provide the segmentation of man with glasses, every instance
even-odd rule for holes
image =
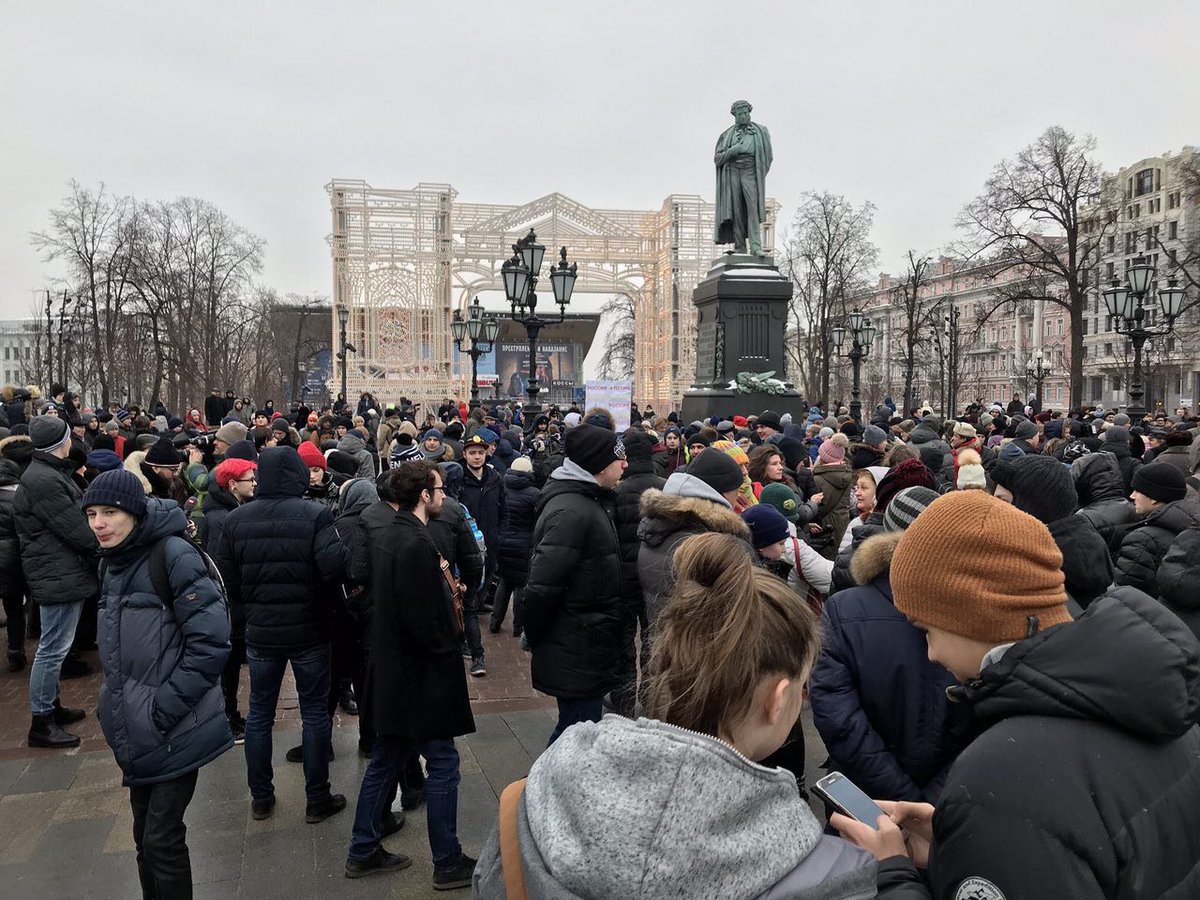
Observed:
[[[233,510],[252,499],[257,484],[256,463],[245,459],[231,458],[220,463],[214,471],[213,485],[207,494],[204,513],[193,518],[202,548],[212,554],[223,533],[226,518]],[[244,743],[245,720],[239,712],[237,700],[240,678],[240,669],[245,660],[245,616],[243,608],[231,606],[231,650],[222,673],[222,687],[227,715],[235,743]],[[233,573],[221,570],[222,579],[227,582]]]
[[[460,659],[458,625],[440,555],[427,526],[440,515],[445,494],[441,473],[433,462],[410,460],[392,470],[381,489],[382,505],[368,508],[361,517],[366,553],[356,555],[349,575],[366,586],[371,599],[370,695],[377,732],[359,795],[345,875],[351,878],[407,868],[412,860],[403,854],[392,854],[382,848],[383,823],[403,767],[415,751],[426,760],[427,829],[434,867],[433,888],[440,890],[469,887],[476,860],[463,853],[457,834],[457,800],[461,766],[453,738],[475,732],[466,680]],[[382,506],[390,507],[390,514],[382,515]]]

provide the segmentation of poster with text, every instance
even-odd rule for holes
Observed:
[[[632,380],[588,380],[586,384],[586,408],[601,407],[608,409],[613,416],[618,434],[629,428],[633,385]]]

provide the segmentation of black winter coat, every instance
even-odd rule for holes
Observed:
[[[11,436],[0,441],[0,598],[22,597],[27,592],[21,559],[20,544],[14,516],[14,504],[21,477],[30,460],[32,452],[32,441],[26,436]]]
[[[30,464],[22,475],[13,503],[13,512],[20,543],[22,564],[32,600],[40,605],[52,605],[91,600],[99,595],[99,586],[96,571],[98,545],[80,505],[82,492],[71,475],[77,464],[69,459],[59,459],[44,451],[34,450]]]
[[[1081,607],[1085,608],[1094,600],[1106,592],[1113,582],[1113,566],[1103,539],[1093,525],[1085,517],[1075,514],[1053,522],[1047,526],[1063,557],[1063,570],[1067,592]]]
[[[452,616],[451,600],[439,564],[437,547],[425,524],[409,511],[395,512],[382,501],[364,510],[359,519],[366,536],[368,572],[362,569],[358,558],[350,573],[355,580],[368,585],[371,606],[369,693],[378,734],[395,735],[410,743],[455,737],[475,732],[465,674]]]
[[[1200,638],[1200,530],[1192,528],[1179,534],[1163,557],[1157,573],[1158,588],[1162,602],[1186,623],[1196,636]]]
[[[946,669],[928,659],[925,637],[894,606],[888,573],[892,554],[902,533],[874,536],[862,544],[854,558],[853,570],[860,585],[829,596],[822,614],[823,647],[811,677],[810,696],[814,720],[829,753],[829,768],[846,774],[871,797],[936,803],[950,766],[968,741],[971,720],[970,709],[948,701],[945,690],[956,681]]]
[[[519,472],[510,470],[504,473],[505,501],[498,545],[498,570],[507,585],[514,587],[523,586],[528,576],[529,562],[533,544],[533,532],[536,521],[536,505],[541,493],[535,484],[533,473]]]
[[[1079,514],[1089,520],[1100,534],[1109,550],[1110,555],[1115,559],[1127,526],[1133,521],[1134,508],[1124,484],[1118,461],[1111,453],[1090,453],[1076,460],[1071,467],[1080,504]]]
[[[240,505],[228,490],[220,487],[214,477],[206,494],[202,515],[194,516],[200,545],[211,557],[223,534],[226,517]],[[241,603],[229,609],[231,624],[231,639],[245,640],[245,607]],[[221,562],[213,558],[220,571],[224,582],[228,583],[236,574],[220,568]]]
[[[211,430],[219,427],[226,413],[226,409],[224,397],[218,396],[209,395],[205,398],[204,407],[205,420]]]
[[[451,498],[445,498],[439,517],[430,521],[428,526],[430,535],[441,554],[449,563],[469,592],[478,591],[482,585],[484,573],[484,558],[473,531],[467,520],[467,510],[462,504]]]
[[[935,813],[928,890],[910,861],[900,856],[879,864],[880,897],[950,900],[972,896],[1029,900],[1052,897],[1079,900],[1133,900],[1200,897],[1200,844],[1191,838],[1200,828],[1200,730],[1195,727],[1200,706],[1200,645],[1184,624],[1157,601],[1131,588],[1116,588],[1094,602],[1076,622],[1056,626],[1016,644],[972,682],[950,689],[955,698],[972,706],[978,722],[986,728],[953,764]]]
[[[1105,441],[1102,445],[1102,451],[1116,457],[1121,474],[1126,497],[1132,490],[1132,477],[1142,465],[1142,461],[1133,457],[1128,444]]]
[[[244,607],[247,645],[279,653],[298,652],[330,641],[330,619],[346,563],[346,551],[335,529],[331,511],[323,505],[302,499],[309,473],[296,451],[288,446],[264,449],[258,460],[258,487],[254,500],[228,513],[221,536],[211,554],[225,577],[231,607]]]
[[[644,608],[644,599],[638,572],[638,558],[641,542],[638,537],[638,528],[642,517],[640,504],[643,493],[650,489],[661,490],[665,484],[665,478],[658,476],[654,461],[635,460],[630,461],[623,477],[615,489],[616,496],[614,518],[619,544],[621,564],[621,597],[627,614]]]
[[[838,553],[831,574],[831,593],[848,589],[854,587],[856,583],[851,571],[852,561],[859,548],[869,538],[884,532],[883,511],[873,511],[864,522],[858,525],[851,525],[851,543],[849,547]]]
[[[1115,563],[1114,583],[1134,587],[1154,597],[1158,597],[1157,570],[1162,559],[1179,534],[1200,524],[1193,507],[1186,501],[1175,501],[1157,508],[1127,527]]]
[[[177,504],[170,500],[149,497],[147,513],[129,538],[119,547],[99,551],[106,563],[99,608],[97,641],[104,674],[98,701],[98,718],[127,785],[149,784],[172,779],[197,769],[233,746],[220,680],[230,649],[230,630],[225,601],[209,574],[205,561],[185,534],[186,517]],[[155,590],[149,570],[149,553],[154,544],[165,538],[165,563],[175,603],[169,610]]]
[[[614,494],[594,483],[561,478],[550,479],[539,500],[529,572],[523,596],[522,625],[532,651],[531,670],[534,688],[561,699],[598,699],[618,683],[617,671],[622,623],[620,592],[621,574],[618,539],[612,517]]]
[[[484,536],[490,566],[494,564],[499,543],[503,510],[505,502],[503,474],[489,463],[485,463],[482,478],[475,478],[463,462],[464,475],[459,500],[471,513]]]

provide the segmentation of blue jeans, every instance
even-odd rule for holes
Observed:
[[[331,795],[328,777],[331,734],[331,722],[327,711],[331,674],[330,646],[326,643],[297,653],[277,652],[247,644],[246,652],[250,675],[249,713],[246,720],[245,743],[248,781],[253,799],[273,799],[272,729],[286,665],[290,662],[296,684],[302,720],[302,741],[307,802],[311,804],[322,801]]]
[[[460,775],[459,755],[452,739],[440,739],[411,744],[394,735],[376,735],[372,757],[365,772],[357,803],[351,843],[348,855],[350,860],[363,861],[381,844],[380,822],[390,804],[394,786],[411,754],[418,753],[425,757],[427,774],[425,788],[428,837],[436,873],[452,870],[461,861],[462,851],[457,835],[457,804]]]
[[[75,602],[40,606],[41,632],[33,664],[30,671],[29,690],[31,714],[41,716],[51,714],[58,695],[61,666],[71,647],[83,606],[82,600]]]
[[[552,745],[567,728],[576,723],[585,721],[600,722],[602,715],[602,698],[588,699],[565,699],[559,698],[557,702],[559,711],[559,718],[557,724],[548,741],[547,747]]]

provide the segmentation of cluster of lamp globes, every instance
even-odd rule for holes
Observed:
[[[546,249],[538,240],[532,227],[528,234],[512,245],[513,256],[502,264],[501,273],[504,290],[514,321],[522,321],[525,316],[536,317],[536,286]],[[484,316],[483,306],[476,299],[468,308],[467,319],[462,317],[461,311],[455,309],[451,326],[456,347],[461,350],[463,341],[469,337],[473,348],[485,353],[490,351],[499,334],[500,324],[494,315]],[[551,265],[550,275],[555,301],[559,306],[559,322],[565,317],[565,308],[570,302],[577,277],[577,263],[567,264],[567,250],[565,246],[560,248],[560,259],[557,265]]]
[[[876,331],[875,327],[862,311],[855,310],[848,315],[849,329],[852,336],[852,343],[858,347],[861,355],[865,356],[871,347]],[[835,348],[840,351],[844,343],[847,332],[846,326],[840,323],[832,327],[832,337]]]
[[[1135,327],[1139,327],[1144,315],[1143,301],[1149,289],[1154,269],[1144,256],[1138,256],[1126,272],[1127,284],[1121,284],[1118,278],[1114,277],[1110,286],[1102,292],[1108,312],[1119,323],[1122,318]],[[1157,288],[1157,298],[1168,329],[1180,312],[1185,291],[1178,285],[1176,277],[1168,280],[1167,286]]]

